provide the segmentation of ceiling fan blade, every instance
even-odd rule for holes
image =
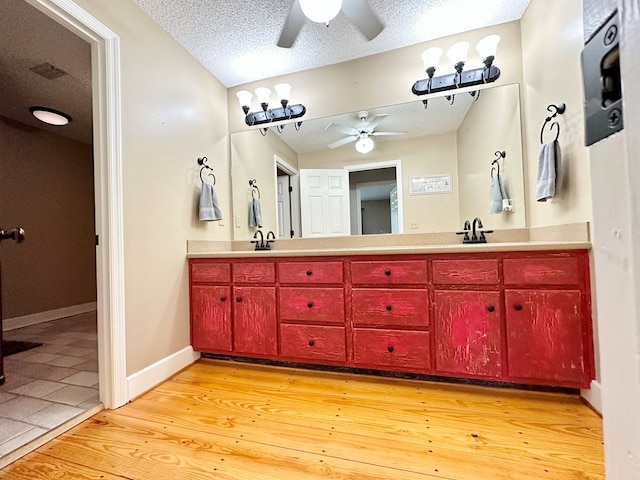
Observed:
[[[382,32],[384,26],[368,4],[366,0],[343,0],[341,11],[370,41]]]
[[[354,128],[338,124],[333,123],[329,123],[325,128],[325,130],[329,130],[330,129],[337,132],[342,133],[342,134],[351,136],[352,135],[357,135],[361,132],[360,131]]]
[[[306,22],[306,18],[300,6],[299,0],[294,0],[293,4],[282,30],[277,46],[283,48],[290,48],[295,41],[302,27]]]
[[[358,139],[358,135],[351,135],[353,136],[346,137],[330,144],[328,144],[328,147],[333,149],[352,142]]]
[[[370,130],[374,130],[382,120],[388,116],[388,114],[378,114],[373,117],[371,121],[368,122],[367,129]]]
[[[400,135],[404,135],[408,133],[409,132],[399,132],[401,131],[395,132],[379,132],[375,131],[372,133],[368,135],[373,136],[381,136]]]

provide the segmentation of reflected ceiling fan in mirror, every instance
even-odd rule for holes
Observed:
[[[372,40],[383,31],[384,26],[368,4],[366,0],[294,0],[278,41],[278,47],[289,48],[293,45],[303,25],[309,20],[319,23],[327,24],[341,12],[361,31],[368,40]]]
[[[324,129],[327,130],[331,129],[347,136],[328,145],[329,148],[336,148],[356,141],[355,148],[360,153],[368,153],[373,149],[374,143],[371,137],[376,136],[381,136],[402,135],[408,133],[397,131],[380,131],[376,130],[379,123],[389,115],[381,114],[375,115],[369,120],[369,112],[365,111],[361,111],[357,114],[360,122],[352,127],[333,123],[329,123]]]

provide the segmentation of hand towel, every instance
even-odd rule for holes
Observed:
[[[199,221],[217,221],[222,220],[223,216],[213,185],[205,182],[203,182],[201,192],[199,210]]]
[[[263,227],[262,222],[261,207],[259,199],[253,198],[250,204],[249,223],[250,227]]]
[[[561,171],[560,167],[561,155],[560,146],[557,140],[543,145],[539,154],[537,179],[536,196],[537,201],[544,202],[557,196],[560,192],[561,182],[559,176]]]
[[[498,214],[503,213],[503,200],[507,198],[502,183],[500,176],[496,174],[491,178],[490,191],[489,214]]]

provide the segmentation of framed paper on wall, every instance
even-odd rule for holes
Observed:
[[[410,178],[410,183],[409,194],[412,195],[431,194],[452,193],[452,188],[451,183],[452,177],[451,173],[442,175],[419,177]]]

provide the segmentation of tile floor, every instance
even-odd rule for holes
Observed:
[[[96,312],[92,312],[4,332],[3,339],[38,342],[44,345],[4,358],[5,384],[0,386],[0,458],[79,414],[99,404],[98,385],[98,361]]]

